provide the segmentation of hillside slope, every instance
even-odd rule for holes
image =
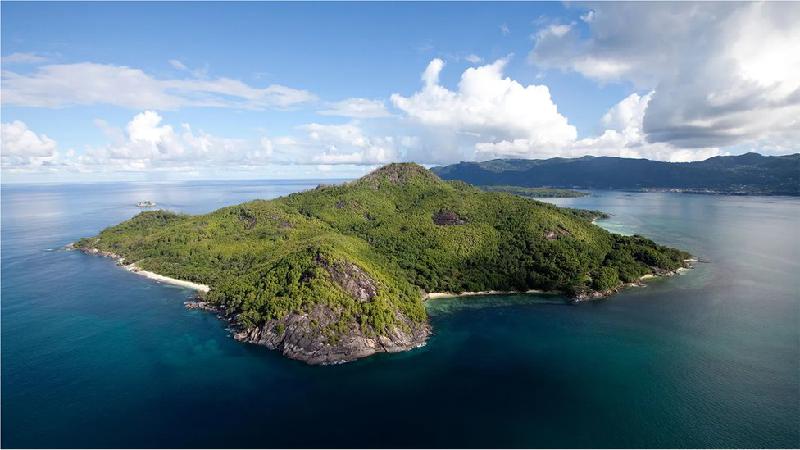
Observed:
[[[592,224],[584,214],[504,193],[489,193],[460,182],[444,182],[431,172],[415,164],[391,164],[353,182],[337,186],[327,186],[273,200],[256,200],[194,217],[161,211],[143,212],[129,220],[76,243],[81,250],[99,249],[149,271],[212,286],[206,300],[231,321],[239,339],[281,350],[285,355],[312,363],[347,361],[382,351],[401,351],[423,344],[430,333],[422,293],[532,289],[559,291],[575,297],[610,292],[647,274],[659,274],[682,267],[689,254],[657,245],[644,237],[614,235]]]
[[[550,187],[600,189],[642,190],[655,189],[674,189],[697,192],[766,195],[800,195],[800,154],[781,156],[763,156],[756,153],[749,153],[739,156],[715,157],[702,161],[679,163],[615,157],[554,158],[543,160],[501,159],[482,162],[465,162],[431,169],[443,179],[460,180],[477,185],[507,185],[527,187]]]

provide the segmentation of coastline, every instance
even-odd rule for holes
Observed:
[[[119,266],[130,272],[140,275],[155,281],[187,288],[206,293],[210,291],[210,286],[186,280],[177,279],[145,270],[137,266],[135,263],[125,264],[125,258],[118,255],[112,252],[103,251],[96,248],[76,248],[73,242],[64,247],[68,250],[78,250],[86,254],[111,258],[115,260]]]
[[[692,269],[691,262],[696,262],[695,258],[684,260],[685,266],[674,270],[647,274],[640,277],[638,281],[629,283],[624,283],[614,288],[603,291],[591,291],[579,294],[571,300],[576,303],[598,300],[606,298],[618,293],[628,288],[639,287],[647,287],[646,280],[652,280],[675,276]]]
[[[203,284],[169,277],[155,273],[150,271],[144,270],[134,264],[131,264],[124,267],[127,270],[150,279],[156,281],[188,288],[201,292],[206,293],[210,291],[210,286]]]
[[[457,293],[447,292],[437,292],[425,293],[423,297],[424,300],[429,300],[441,298],[445,298],[468,297],[473,296],[496,295],[534,294],[541,294],[546,293],[545,291],[532,289],[527,291],[497,291],[493,290],[487,291],[477,291]]]
[[[158,282],[179,286],[205,293],[210,292],[210,286],[186,280],[177,279],[142,269],[134,263],[124,264],[125,258],[111,252],[102,251],[96,248],[76,248],[72,242],[64,247],[68,250],[79,250],[84,253],[112,258],[126,270]],[[640,277],[637,283],[626,283],[614,289],[607,291],[595,291],[578,295],[571,300],[575,302],[589,301],[604,298],[614,294],[627,287],[639,287],[644,286],[644,281],[679,274],[692,268],[691,263],[698,262],[697,257],[683,260],[688,265],[669,272],[658,274],[646,274]],[[525,291],[518,291],[514,290],[504,291],[491,290],[485,291],[473,291],[458,293],[444,292],[423,293],[423,301],[447,298],[469,297],[476,296],[499,295],[542,294],[549,292],[541,290],[532,289]]]
[[[294,337],[307,335],[310,329],[307,323],[294,313],[281,320],[273,320],[260,326],[247,328],[238,321],[238,315],[227,313],[216,305],[205,301],[205,295],[198,295],[184,302],[184,308],[202,310],[216,314],[218,318],[226,321],[232,337],[237,341],[265,346],[273,350],[281,349],[284,356],[311,364],[327,365],[344,363],[380,352],[392,353],[409,350],[423,346],[431,332],[428,321],[421,327],[412,327],[410,331],[402,331],[396,327],[389,336],[371,337],[358,333],[349,335],[349,339],[334,348],[322,341],[316,342],[312,349],[306,349]],[[568,302],[574,304],[603,299],[615,294],[628,287],[645,286],[644,280],[676,275],[691,268],[695,258],[683,260],[685,266],[671,271],[659,270],[641,277],[636,282],[628,283],[603,291],[588,291],[570,295],[562,292],[531,289],[526,291],[514,290],[492,290],[455,293],[451,292],[437,292],[423,293],[422,302],[435,299],[497,295],[551,294],[563,294],[569,297]],[[143,269],[135,264],[128,262],[120,255],[93,247],[75,247],[73,242],[64,247],[68,250],[78,250],[88,255],[100,256],[114,259],[117,265],[128,271],[156,281],[191,289],[204,294],[210,292],[210,286],[200,283],[170,277]],[[324,312],[318,310],[313,312],[318,316]],[[324,314],[314,320],[325,320]]]
[[[592,291],[576,295],[571,298],[571,301],[576,303],[603,299],[630,287],[642,287],[646,286],[645,280],[649,280],[678,275],[692,268],[691,263],[699,261],[695,258],[691,258],[683,261],[688,265],[675,270],[662,273],[652,273],[641,276],[637,282],[629,283],[624,283],[617,287],[606,291]],[[526,291],[477,291],[457,293],[447,292],[436,292],[426,293],[422,296],[424,301],[445,298],[452,298],[493,295],[546,294],[544,293],[558,294],[561,292],[555,291],[546,291],[533,289]]]

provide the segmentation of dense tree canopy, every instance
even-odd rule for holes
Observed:
[[[398,313],[419,322],[426,319],[421,292],[451,292],[497,290],[556,290],[572,295],[592,290],[609,290],[653,272],[680,268],[689,254],[655,244],[644,237],[614,235],[590,223],[591,215],[500,192],[485,192],[461,182],[446,182],[416,164],[392,164],[349,184],[327,186],[269,201],[257,200],[194,217],[162,211],[149,211],[101,232],[98,236],[81,240],[76,245],[113,252],[145,269],[176,278],[205,283],[212,287],[207,298],[238,317],[243,324],[252,326],[296,312],[306,311],[321,303],[340,313],[340,325],[356,322],[378,334],[395,320]],[[358,298],[335,276],[333,267],[343,264],[362,274],[376,286],[376,294],[367,301]]]

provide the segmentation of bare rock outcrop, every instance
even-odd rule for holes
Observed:
[[[356,265],[348,262],[340,261],[331,262],[322,256],[318,256],[317,261],[321,265],[326,269],[334,282],[340,286],[343,290],[354,298],[363,302],[372,300],[377,294],[377,286],[375,282],[369,275]]]
[[[355,320],[347,324],[348,332],[334,334],[329,330],[340,320],[340,312],[323,305],[315,305],[313,309],[307,313],[292,313],[279,320],[271,320],[260,326],[236,332],[233,337],[240,341],[262,345],[277,351],[290,358],[300,360],[310,364],[335,364],[351,361],[381,352],[399,352],[422,346],[430,333],[430,327],[425,323],[416,323],[398,313],[394,324],[382,333],[377,333],[370,328],[361,327]]]
[[[433,215],[433,221],[436,225],[445,226],[463,225],[467,223],[464,219],[460,217],[457,213],[449,210],[441,210]]]
[[[545,239],[550,240],[555,240],[560,238],[565,237],[570,235],[569,231],[559,226],[554,230],[546,231],[544,235]]]
[[[238,325],[236,319],[231,317],[235,340],[261,345],[280,352],[286,356],[312,364],[335,364],[351,361],[381,352],[399,352],[424,345],[430,333],[430,326],[425,322],[421,323],[413,321],[399,312],[395,313],[393,323],[382,330],[375,330],[371,326],[360,324],[358,318],[343,319],[344,313],[340,307],[316,304],[308,311],[291,313],[280,319],[274,319],[256,327],[244,328]],[[317,263],[326,270],[331,280],[358,302],[372,302],[378,294],[378,284],[363,269],[348,261],[334,260],[322,254],[316,256]]]

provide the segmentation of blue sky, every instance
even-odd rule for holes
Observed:
[[[393,160],[415,160],[429,165],[496,157],[543,157],[591,154],[683,160],[754,150],[766,153],[786,153],[794,142],[797,106],[791,95],[798,87],[797,59],[788,53],[799,37],[787,20],[799,15],[797,5],[713,5],[652,5],[527,3],[2,3],[3,105],[3,182],[92,180],[354,176]],[[744,86],[759,100],[746,109],[713,101]],[[765,41],[777,43],[778,53],[765,62],[776,67],[764,72],[753,47]],[[689,56],[728,55],[699,70]],[[750,30],[743,40],[731,34],[735,27]],[[753,125],[746,112],[758,113],[760,124]],[[774,109],[776,98],[790,104]]]

